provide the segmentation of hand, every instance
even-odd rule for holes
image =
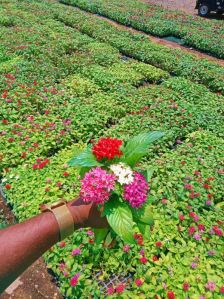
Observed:
[[[73,216],[75,225],[75,228],[89,227],[96,228],[104,228],[108,226],[107,220],[106,217],[102,217],[101,215],[101,211],[98,210],[96,204],[92,203],[88,203],[84,202],[81,198],[77,198],[67,204],[67,205]]]

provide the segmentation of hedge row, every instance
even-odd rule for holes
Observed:
[[[178,11],[173,11],[161,8],[161,7],[144,3],[138,0],[126,0],[121,2],[118,0],[95,0],[91,1],[85,0],[61,0],[61,2],[75,6],[92,13],[95,13],[107,17],[124,25],[129,26],[147,33],[162,37],[170,36],[174,36],[182,39],[185,44],[206,52],[208,52],[221,58],[224,58],[224,27],[221,21],[205,19]]]
[[[147,36],[131,32],[113,25],[104,20],[97,18],[93,15],[88,14],[84,12],[66,7],[66,13],[61,10],[61,6],[57,6],[59,8],[55,14],[55,18],[67,25],[77,29],[86,34],[96,39],[109,43],[125,55],[130,56],[143,62],[148,63],[167,71],[174,75],[184,77],[205,85],[213,91],[224,93],[224,69],[215,63],[197,58],[195,55],[186,53],[178,49],[171,49],[155,43],[149,40]]]

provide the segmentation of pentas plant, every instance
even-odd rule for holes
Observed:
[[[136,229],[140,231],[146,238],[149,237],[150,226],[153,222],[152,208],[149,196],[149,183],[152,173],[152,169],[142,170],[136,166],[147,153],[150,144],[163,136],[162,132],[157,131],[149,133],[143,133],[130,139],[127,143],[115,138],[102,138],[96,143],[88,147],[80,154],[72,159],[68,162],[69,166],[80,167],[81,185],[80,196],[84,202],[94,202],[102,212],[102,216],[106,217],[111,228],[105,229],[95,229],[95,240],[98,244],[104,240],[105,245],[109,245],[115,234],[122,238],[125,243],[136,243],[133,236]]]

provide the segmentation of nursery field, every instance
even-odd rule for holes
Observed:
[[[147,4],[140,0],[126,0],[122,1],[116,0],[95,0],[91,1],[85,0],[60,0],[61,2],[79,7],[84,10],[104,16],[123,24],[153,35],[164,37],[173,36],[179,38],[181,38],[184,44],[212,54],[220,58],[224,58],[224,21],[212,20],[205,19],[179,11],[168,10],[159,6]]]
[[[139,232],[134,235],[137,244],[128,245],[118,238],[113,248],[106,248],[94,242],[94,233],[89,229],[80,229],[69,238],[55,245],[44,257],[48,267],[58,279],[61,292],[66,298],[119,298],[218,299],[224,296],[223,232],[224,228],[223,200],[224,190],[223,178],[224,172],[224,68],[211,60],[201,59],[193,54],[159,45],[149,40],[144,32],[159,36],[180,36],[186,44],[224,59],[224,30],[223,21],[201,19],[178,12],[172,12],[137,1],[63,0],[68,5],[52,0],[0,0],[0,167],[1,183],[5,197],[19,222],[38,213],[40,204],[54,202],[62,198],[70,200],[78,196],[80,189],[80,179],[78,170],[68,166],[67,162],[87,146],[102,137],[117,137],[126,141],[140,132],[163,131],[165,135],[151,146],[141,165],[143,169],[151,168],[150,191],[150,200],[153,206],[154,224],[148,232],[149,238],[144,238]],[[94,14],[99,14],[142,31],[137,34],[110,23]],[[0,228],[5,222],[0,210]],[[71,283],[73,277],[77,278],[76,284]]]

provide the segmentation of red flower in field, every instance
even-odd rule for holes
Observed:
[[[184,283],[183,285],[183,289],[184,291],[188,291],[190,287],[189,283]]]
[[[189,184],[185,184],[184,187],[184,188],[188,190],[192,190],[193,189],[193,185]]]
[[[89,244],[93,244],[94,243],[94,239],[91,239],[91,237],[88,241]]]
[[[206,179],[208,180],[206,181],[212,181],[216,179],[214,177],[210,177]]]
[[[133,237],[135,238],[133,239],[137,239],[142,238],[142,235],[137,233],[135,233]]]
[[[8,182],[5,186],[5,187],[7,190],[11,189],[11,186]]]
[[[142,246],[144,242],[142,237],[138,239],[137,244],[141,246]]]
[[[169,290],[167,293],[167,298],[170,299],[175,299],[176,298],[174,292]]]
[[[222,294],[224,294],[224,284],[222,287],[221,285],[220,292]]]
[[[152,259],[154,262],[159,260],[159,259],[155,254]]]
[[[191,192],[189,195],[190,198],[193,199],[195,198],[195,192]]]
[[[147,258],[143,256],[143,257],[140,258],[140,262],[143,264],[145,264],[149,261],[148,260]]]
[[[26,152],[22,152],[21,157],[22,158],[26,158],[27,153]]]
[[[200,171],[196,171],[195,170],[194,175],[199,176],[201,175]]]
[[[3,119],[2,122],[2,124],[8,124],[8,120]]]
[[[196,215],[192,210],[189,214],[190,217],[194,218]]]
[[[63,176],[67,177],[68,175],[69,177],[69,172],[65,171],[63,174]]]
[[[12,138],[11,136],[9,139],[8,137],[8,142],[12,143],[14,140],[13,136]]]
[[[167,204],[168,200],[165,198],[164,198],[161,200],[162,204],[165,204],[163,205]]]
[[[155,243],[155,246],[160,247],[162,246],[162,242],[159,241]]]
[[[125,288],[125,284],[121,284],[117,286],[115,290],[116,290],[116,293],[120,294],[124,292]]]
[[[215,234],[219,236],[223,236],[223,233],[221,229],[219,229],[215,231]]]
[[[181,214],[180,213],[179,218],[182,222],[185,218],[185,216]]]
[[[65,241],[61,241],[59,244],[59,247],[62,248],[66,246],[66,242]]]
[[[136,286],[140,287],[143,283],[144,282],[140,279],[136,279],[135,282]]]
[[[112,287],[109,287],[107,290],[107,294],[110,295],[112,295],[115,291],[116,290]]]
[[[191,236],[196,230],[197,229],[193,226],[189,227],[188,231]]]
[[[121,150],[120,151],[120,146],[121,146],[123,142],[121,140],[114,138],[115,139],[109,138],[101,138],[93,147],[92,151],[93,153],[99,161],[103,159],[104,158],[106,158],[110,160],[115,158],[116,157],[121,157],[122,153],[123,154]]]
[[[211,187],[210,185],[206,184],[205,185],[204,183],[203,188],[208,189],[212,188]]]
[[[199,231],[204,231],[205,230],[205,226],[202,224],[198,224],[198,227]]]

